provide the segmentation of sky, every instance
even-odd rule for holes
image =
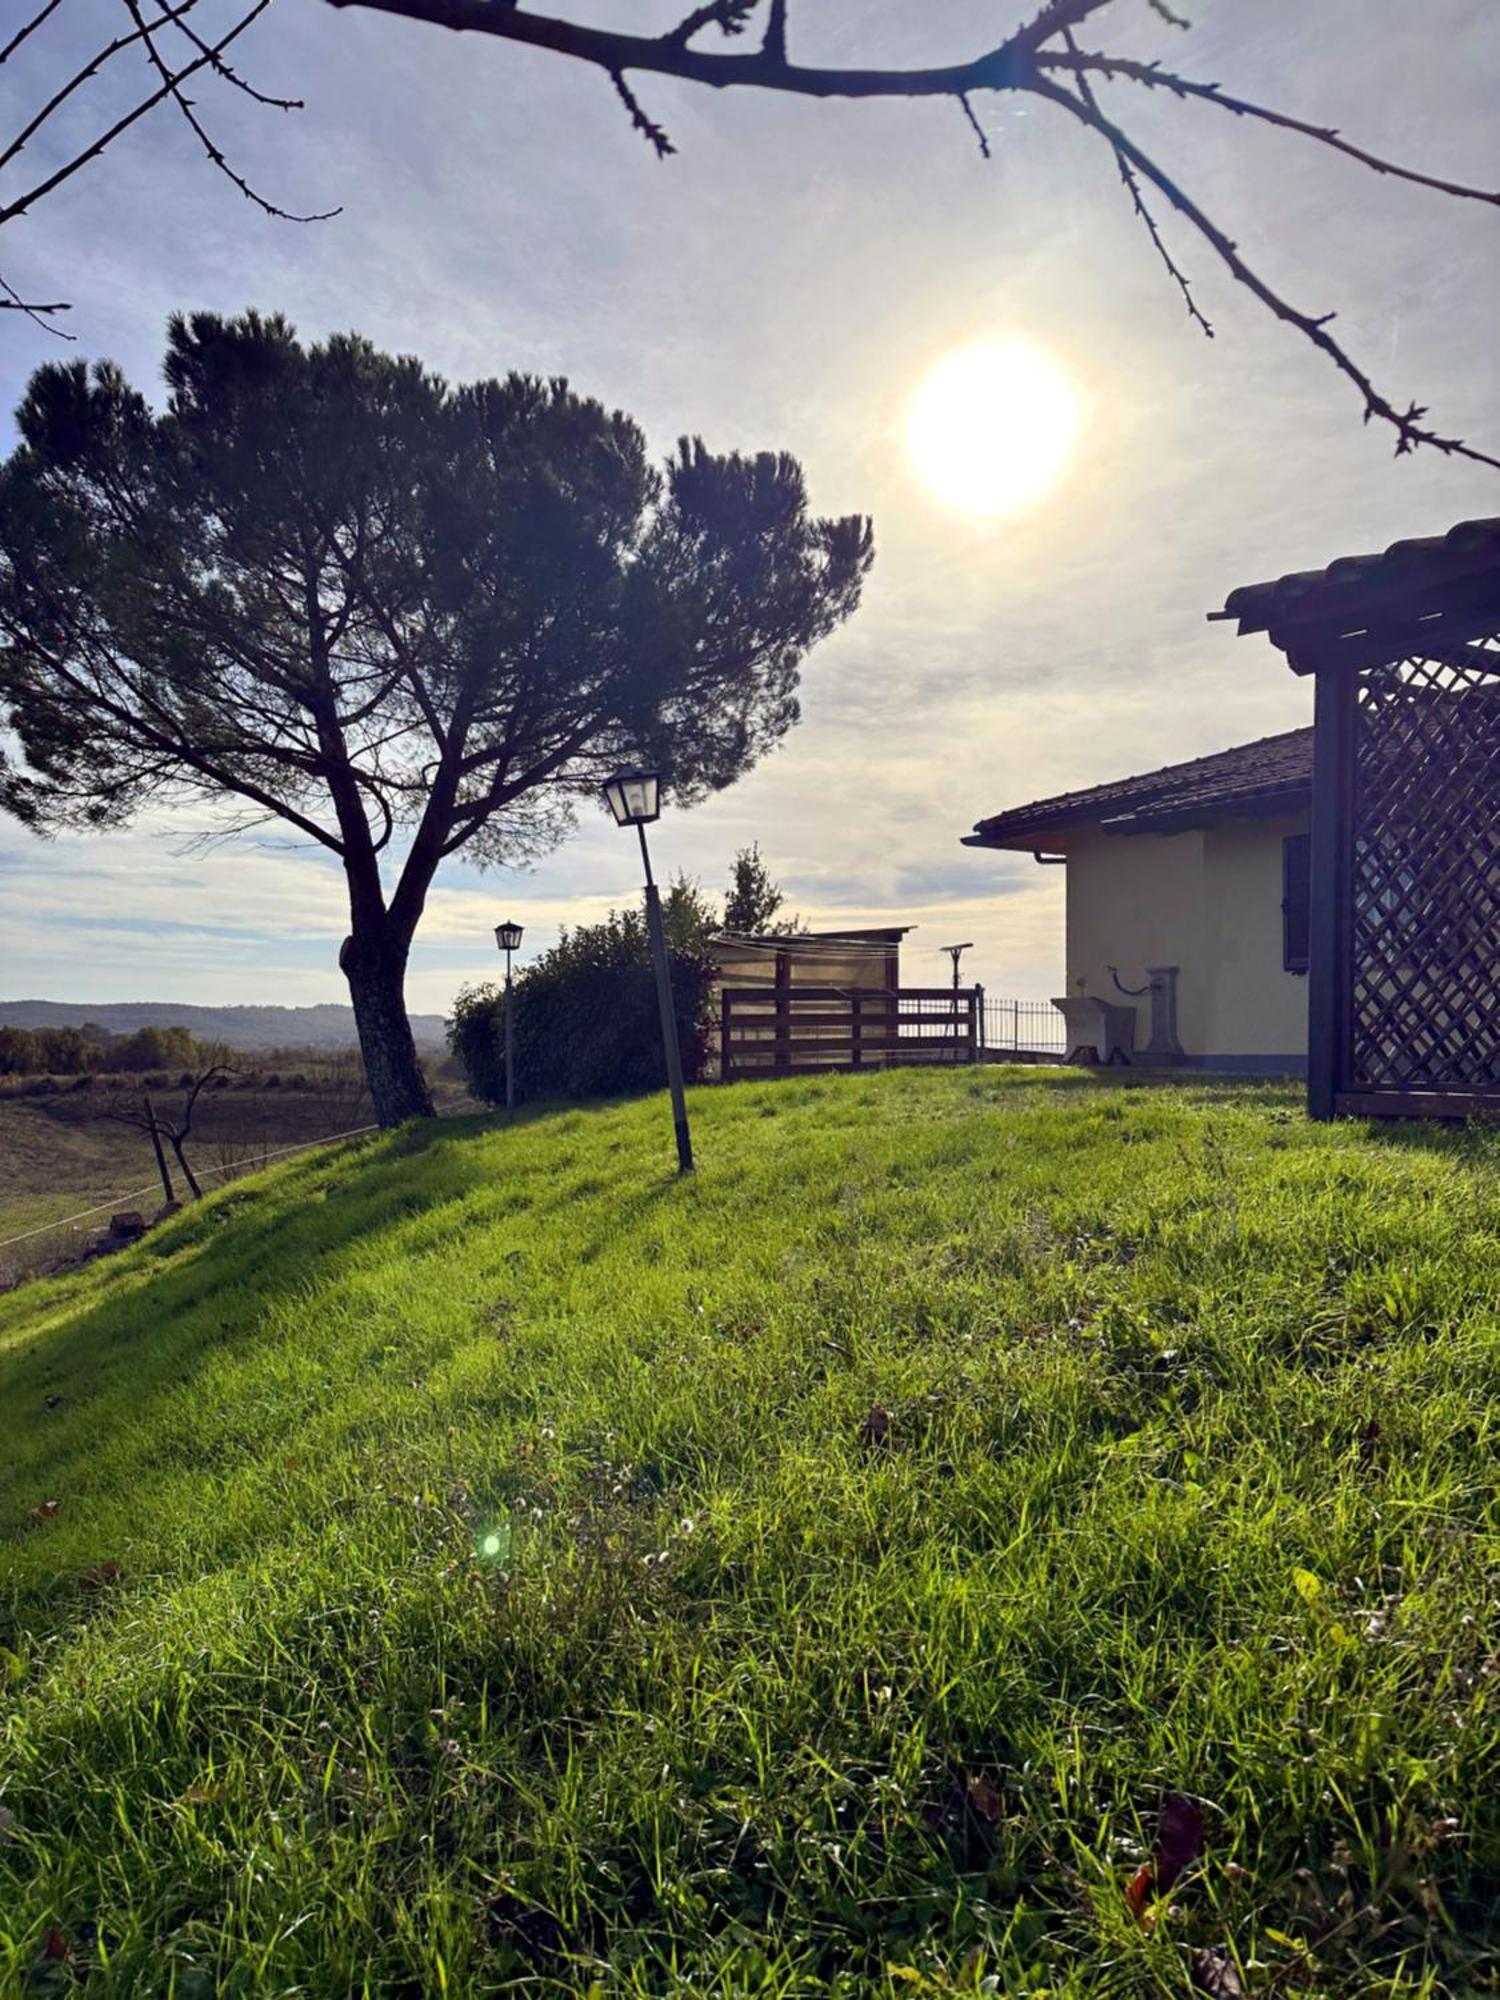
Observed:
[[[286,208],[344,207],[336,220],[303,228],[264,217],[207,164],[182,122],[157,113],[0,239],[0,270],[31,295],[70,297],[73,346],[0,313],[0,436],[34,366],[62,355],[112,358],[156,397],[165,318],[176,309],[280,309],[310,338],[349,327],[461,380],[518,369],[557,374],[639,418],[661,457],[687,432],[720,449],[789,449],[803,461],[818,512],[872,514],[878,555],[860,613],[805,662],[801,726],[744,781],[654,830],[655,862],[722,890],[735,850],[755,840],[793,908],[815,926],[906,923],[905,983],[946,978],[945,943],[975,940],[966,968],[996,996],[1041,999],[1061,990],[1063,871],[958,844],[982,815],[1309,722],[1312,697],[1265,642],[1204,621],[1233,587],[1500,511],[1500,473],[1428,453],[1400,460],[1329,365],[1213,267],[1207,251],[1167,224],[1217,336],[1198,334],[1130,211],[1107,150],[1044,104],[978,97],[990,161],[948,103],[817,103],[638,79],[639,94],[679,149],[663,162],[634,134],[601,74],[553,57],[313,0],[280,0],[239,46],[239,66],[261,88],[307,99],[288,115],[205,89],[197,100],[239,169]],[[1395,399],[1428,402],[1438,427],[1500,451],[1500,212],[1380,179],[1297,138],[1117,85],[1106,98],[1291,300],[1324,312]],[[44,841],[0,819],[0,997],[304,1004],[341,998],[342,880],[327,858],[274,835],[205,847],[191,814],[104,836]],[[1500,8],[1472,0],[1189,0],[1192,32],[1173,31],[1141,0],[1118,0],[1096,39],[1311,118],[1428,171],[1500,187]],[[1058,478],[1019,512],[981,519],[947,507],[920,480],[906,443],[907,412],[928,371],[956,349],[984,339],[1026,341],[1064,373],[1079,404],[1079,426]],[[634,843],[599,815],[527,874],[448,866],[411,959],[411,1006],[441,1012],[462,984],[494,976],[494,922],[526,925],[522,957],[638,890]],[[945,61],[992,44],[1025,0],[793,0],[794,55],[806,61]],[[110,19],[104,0],[67,0],[32,48],[0,71],[0,129]],[[552,10],[610,26],[669,26],[686,0],[555,0]],[[93,107],[126,102],[105,71]]]

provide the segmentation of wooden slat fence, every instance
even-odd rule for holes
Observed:
[[[723,1078],[774,1077],[919,1063],[956,1063],[977,1061],[980,1047],[980,1000],[978,988],[953,988],[849,989],[828,985],[764,985],[721,988],[720,1043]]]

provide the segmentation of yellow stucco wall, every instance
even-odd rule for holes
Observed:
[[[1306,815],[1272,820],[1227,821],[1212,829],[1164,835],[1110,835],[1092,830],[1070,838],[1067,845],[1067,968],[1069,993],[1119,1000],[1107,968],[1114,964],[1126,986],[1145,985],[1147,965],[1178,965],[1178,1033],[1187,1055],[1208,1058],[1306,1056],[1306,978],[1282,970],[1282,839],[1307,827]],[[1137,1000],[1137,1046],[1149,1035],[1149,1001]]]

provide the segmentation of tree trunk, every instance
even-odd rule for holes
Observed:
[[[195,1200],[202,1200],[203,1192],[186,1157],[184,1139],[175,1133],[170,1135],[175,1156]]]
[[[158,1125],[149,1095],[145,1095],[144,1102],[150,1136],[167,1204],[175,1204],[175,1192],[170,1177]]]
[[[373,937],[357,932],[346,939],[339,958],[349,986],[360,1045],[377,1120],[382,1127],[395,1127],[410,1118],[433,1116],[433,1104],[418,1058],[404,1000],[406,947],[380,934]]]

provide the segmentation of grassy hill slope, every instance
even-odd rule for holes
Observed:
[[[698,1177],[677,1184],[659,1101],[497,1126],[459,1121],[304,1159],[234,1187],[104,1266],[0,1300],[0,1988],[196,1995],[530,1992],[851,1994],[1237,1991],[1357,1994],[1493,1990],[1500,1959],[1499,1263],[1494,1136],[1307,1127],[1290,1094],[1262,1088],[1143,1089],[985,1069],[697,1092]],[[1167,1896],[1126,1898],[1171,1793],[1196,1801],[1206,1846]]]

